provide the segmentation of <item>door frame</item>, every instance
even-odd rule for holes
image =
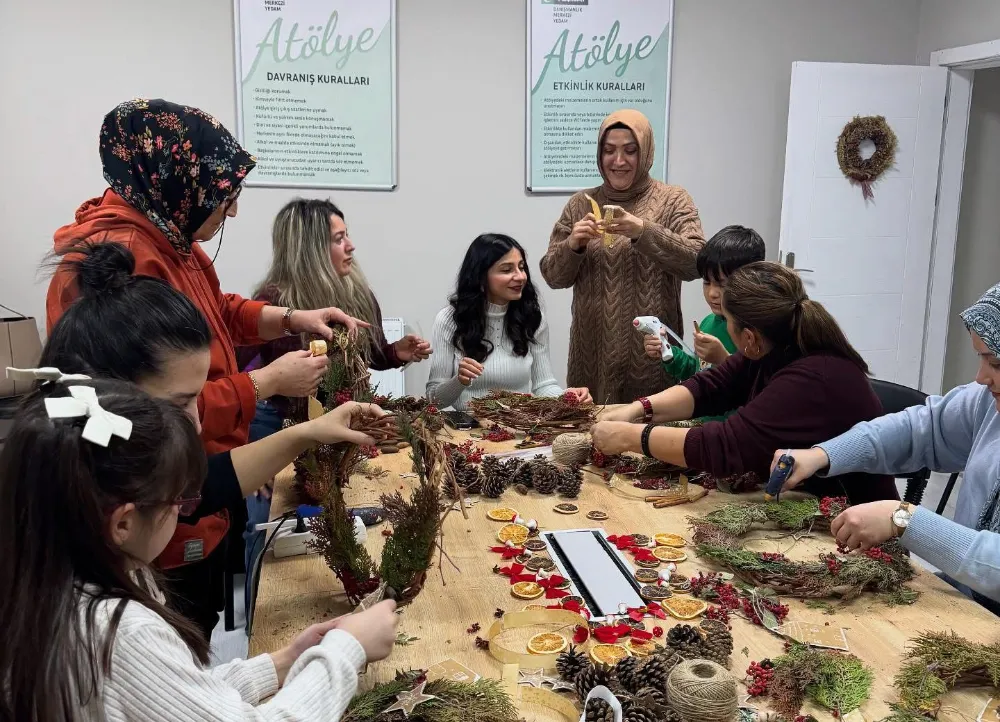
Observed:
[[[936,209],[933,232],[930,277],[919,388],[927,393],[939,395],[942,391],[953,285],[966,150],[975,70],[1000,67],[1000,39],[992,41],[941,50],[931,53],[929,65],[949,68]]]

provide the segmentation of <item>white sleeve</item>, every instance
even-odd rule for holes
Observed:
[[[104,685],[103,702],[108,718],[141,719],[147,722],[192,722],[206,720],[229,722],[280,720],[286,722],[311,720],[335,722],[340,719],[357,689],[358,671],[365,662],[364,650],[353,636],[342,630],[328,632],[321,643],[304,652],[291,668],[283,688],[268,702],[256,706],[259,700],[277,690],[277,679],[273,663],[269,655],[240,660],[211,669],[203,669],[195,662],[189,649],[176,633],[164,623],[151,623],[120,630],[115,640],[112,670]]]
[[[440,408],[451,406],[458,400],[465,388],[458,379],[454,360],[456,351],[452,339],[456,328],[450,305],[439,312],[435,318],[432,334],[432,361],[424,394]]]
[[[531,348],[532,358],[531,377],[532,393],[536,396],[549,397],[560,396],[564,390],[557,384],[551,365],[549,354],[549,332],[546,320],[543,315],[541,323],[535,334],[535,342]]]

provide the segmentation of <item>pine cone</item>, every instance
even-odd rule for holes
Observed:
[[[611,676],[609,672],[594,666],[591,666],[582,670],[578,673],[574,682],[577,694],[580,700],[585,700],[587,696],[594,687],[601,685],[607,686],[610,682]]]
[[[615,714],[609,703],[603,699],[593,699],[586,705],[585,718],[586,722],[614,722],[615,718]]]
[[[624,689],[630,693],[635,693],[644,683],[642,676],[639,673],[639,659],[635,657],[628,657],[618,662],[614,669],[614,674],[617,681]]]
[[[492,456],[485,456],[480,465],[480,470],[484,478],[486,477],[493,476],[501,472],[504,464],[496,457]]]
[[[698,630],[688,624],[683,624],[675,626],[669,630],[666,637],[668,646],[695,645],[700,645],[702,641],[702,637]]]
[[[567,651],[559,655],[556,662],[556,669],[562,679],[568,682],[574,682],[577,676],[583,669],[593,666],[585,654],[581,652],[575,646],[571,646]]]
[[[533,487],[533,468],[531,462],[525,463],[521,462],[515,469],[510,481],[511,485],[523,485],[529,488]]]
[[[640,706],[633,706],[623,718],[624,722],[660,722],[661,717],[652,711]]]
[[[558,492],[562,497],[574,499],[578,497],[583,481],[583,475],[579,468],[574,466],[561,470],[558,486]]]
[[[480,483],[480,491],[481,495],[490,498],[500,498],[506,489],[506,483],[503,477],[495,474],[495,475],[484,477]]]
[[[532,484],[537,492],[547,495],[555,493],[560,480],[559,471],[555,465],[545,459],[531,462],[532,470]]]
[[[651,687],[644,687],[638,690],[635,695],[638,703],[648,702],[658,706],[667,706],[668,703],[666,691],[658,687],[649,686]]]
[[[468,463],[464,457],[456,454],[451,457],[450,462],[457,483],[467,494],[476,494],[480,492],[480,470],[476,465]],[[445,485],[445,492],[449,498],[454,498],[454,491],[451,485]]]
[[[654,688],[665,690],[668,676],[679,661],[675,654],[661,655],[657,654],[647,658],[646,662],[640,668],[639,673],[641,680],[641,684],[645,687],[656,687]]]

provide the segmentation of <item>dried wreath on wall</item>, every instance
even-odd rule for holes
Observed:
[[[838,548],[838,553],[821,554],[817,561],[794,561],[779,553],[755,552],[744,549],[743,535],[756,525],[771,524],[778,529],[791,532],[825,528],[848,505],[846,498],[826,498],[726,505],[703,517],[689,519],[698,554],[731,571],[746,582],[775,590],[779,594],[800,598],[855,597],[866,591],[884,594],[891,603],[912,603],[918,594],[904,585],[915,576],[905,549],[895,539],[860,553]]]
[[[883,116],[857,116],[844,127],[837,141],[837,157],[841,171],[850,181],[861,184],[864,200],[873,200],[872,184],[894,165],[897,146],[897,137]],[[866,160],[861,156],[860,148],[863,141],[871,141],[875,147],[875,153]]]

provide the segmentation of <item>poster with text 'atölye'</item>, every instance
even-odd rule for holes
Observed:
[[[527,188],[533,192],[567,192],[595,186],[602,182],[597,165],[597,133],[602,119],[616,109],[633,108],[645,114],[654,129],[655,155],[652,177],[666,180],[673,0],[528,0],[527,85]]]
[[[239,139],[259,163],[247,179],[248,185],[320,188],[394,189],[396,182],[396,0],[235,0],[235,32]]]

